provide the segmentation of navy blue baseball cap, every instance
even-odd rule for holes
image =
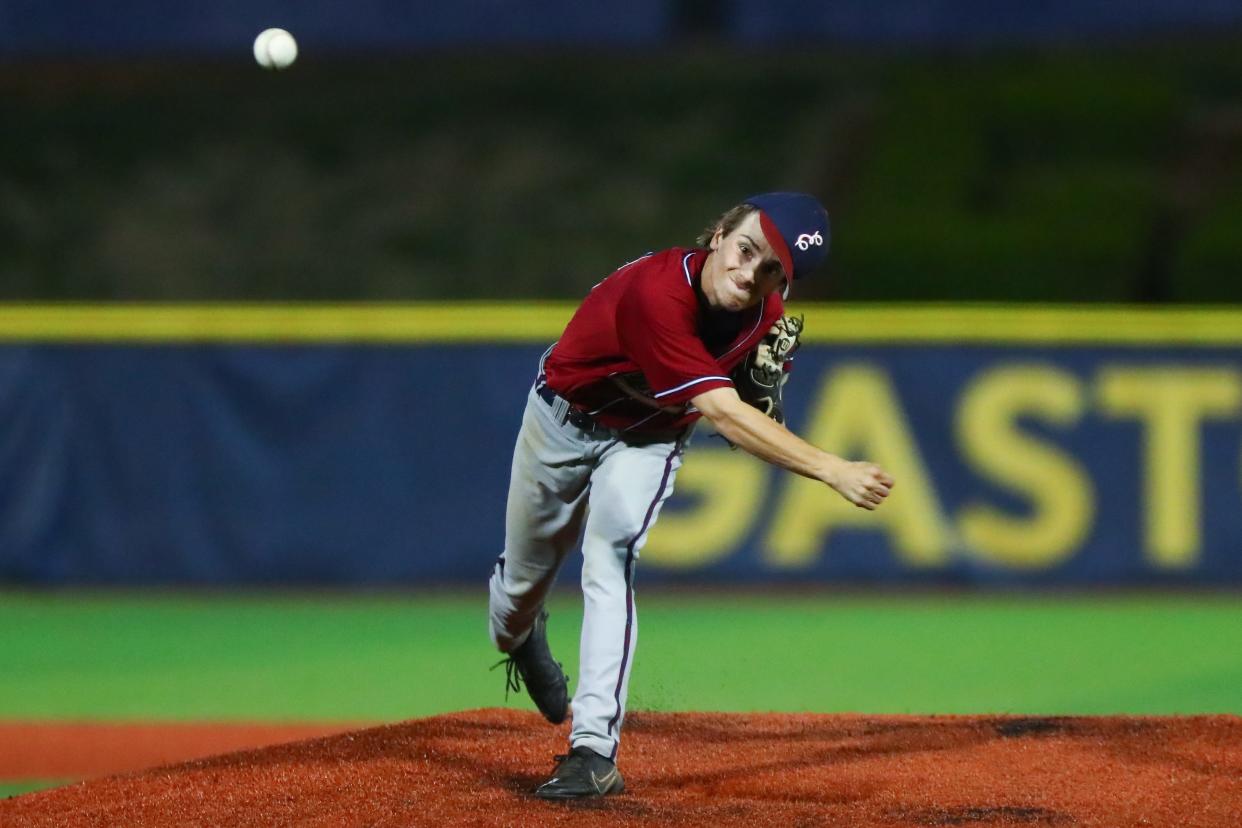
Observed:
[[[783,266],[786,274],[792,279],[803,277],[820,265],[826,257],[829,245],[829,219],[826,211],[816,198],[805,193],[787,192],[776,192],[757,195],[745,199],[744,203],[752,205],[759,210],[761,227],[767,240],[772,246]]]

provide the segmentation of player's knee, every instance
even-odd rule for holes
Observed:
[[[624,594],[626,583],[626,563],[624,551],[609,548],[595,554],[585,554],[581,578],[581,584],[583,591],[601,599],[611,595]]]

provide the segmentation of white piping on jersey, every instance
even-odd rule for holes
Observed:
[[[553,342],[545,351],[538,361],[538,367],[536,381],[536,385],[540,387],[546,384],[545,361],[557,343]]]
[[[681,385],[653,395],[657,399],[677,392],[696,384],[707,381],[720,380],[732,383],[732,380],[726,376],[706,376],[684,383]]]
[[[726,357],[747,341],[762,322],[764,315],[764,310],[766,302],[766,296],[761,301],[758,312],[758,317],[754,326],[748,334],[744,337],[728,351],[715,358],[722,359]],[[695,251],[692,251],[683,258],[683,269],[688,285],[693,286],[690,272],[688,266],[689,259],[693,256]]]
[[[614,372],[607,377],[629,398],[634,400],[648,407],[656,408],[664,411],[667,413],[676,413],[676,408],[665,408],[659,405],[655,397],[648,392],[641,391],[632,387],[620,376],[617,376],[622,372]]]
[[[736,350],[750,338],[761,323],[764,317],[764,307],[767,299],[764,296],[759,307],[758,314],[755,324],[747,335],[741,339],[731,348],[723,354],[716,359],[723,359]]]
[[[616,275],[630,266],[644,259],[654,255],[654,250],[624,264],[618,268],[599,282],[592,286],[592,291],[613,275]]]

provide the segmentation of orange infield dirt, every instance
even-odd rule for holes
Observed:
[[[159,765],[353,730],[357,725],[336,724],[214,723],[179,723],[13,722],[0,722],[0,781],[31,779],[75,779],[144,769]]]
[[[564,751],[567,726],[549,727],[534,713],[488,708],[197,760],[132,774],[107,777],[0,801],[0,826],[322,825],[327,826],[488,825],[697,825],[986,826],[1231,826],[1242,825],[1242,718],[1227,716],[1167,718],[876,717],[847,715],[632,714],[627,721],[621,764],[628,791],[604,800],[566,804],[537,801],[527,793],[552,770],[552,754]]]

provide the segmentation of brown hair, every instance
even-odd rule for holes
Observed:
[[[708,248],[713,237],[719,229],[723,235],[727,235],[737,228],[756,208],[749,204],[744,203],[732,207],[720,216],[715,222],[700,233],[695,242],[698,247]]]

